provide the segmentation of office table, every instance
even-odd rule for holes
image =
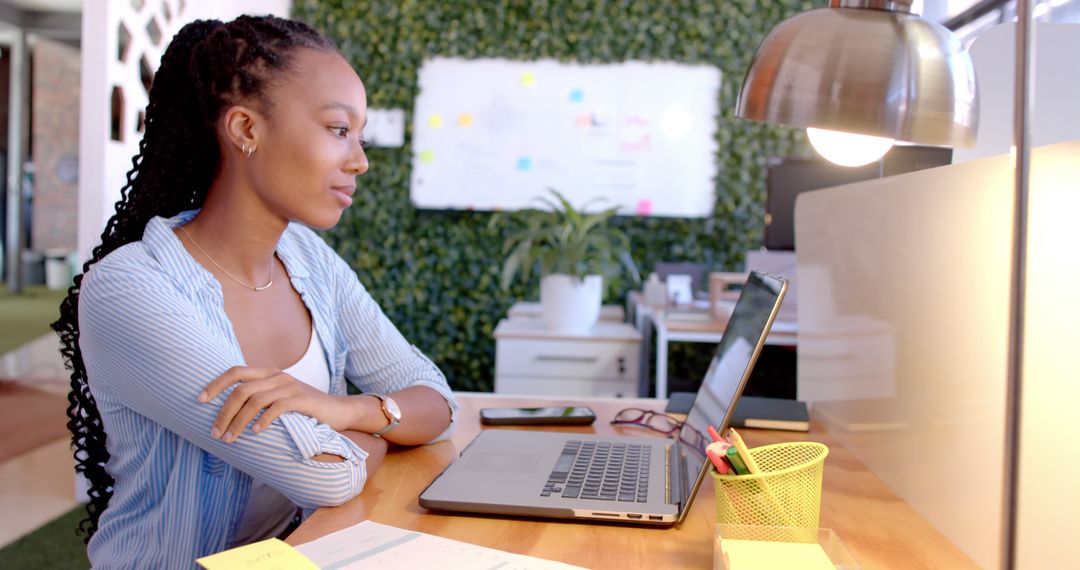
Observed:
[[[598,522],[570,522],[504,517],[465,515],[428,511],[417,504],[417,496],[443,470],[481,429],[477,411],[483,407],[587,404],[597,412],[598,420],[593,426],[545,428],[560,431],[606,434],[641,435],[659,434],[635,426],[612,426],[607,422],[623,407],[635,406],[661,411],[665,402],[653,399],[577,398],[572,399],[507,397],[488,394],[458,393],[461,406],[460,424],[452,440],[431,445],[391,451],[378,471],[368,481],[361,495],[341,506],[319,509],[286,540],[294,546],[368,520],[498,549],[589,567],[625,570],[629,568],[712,568],[715,516],[712,479],[706,478],[684,523],[679,527],[653,528]],[[820,526],[834,530],[863,568],[977,568],[975,564],[815,423],[809,433],[750,430],[740,431],[750,446],[809,439],[827,444],[830,449],[825,468]]]
[[[661,398],[668,398],[668,360],[669,342],[718,343],[721,339],[727,323],[714,321],[707,309],[683,309],[659,311],[643,304],[636,292],[631,292],[628,301],[635,325],[642,334],[642,354],[640,360],[639,396],[649,396],[649,346],[650,336],[655,330],[656,342],[655,396]],[[797,346],[798,330],[794,322],[777,320],[766,340],[766,345]]]

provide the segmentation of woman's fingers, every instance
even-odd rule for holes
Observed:
[[[254,370],[257,374],[243,373],[228,379],[234,384],[239,383],[222,405],[211,429],[211,437],[224,439],[228,441],[234,440],[259,410],[269,404],[273,400],[267,401],[253,411],[247,410],[251,415],[236,429],[232,429],[232,425],[237,420],[238,416],[253,397],[266,398],[259,395],[279,387],[288,376],[276,371],[267,369],[247,369],[250,371]],[[221,377],[223,378],[230,375],[232,369]],[[231,438],[225,438],[227,433]],[[270,377],[265,376],[269,371]],[[259,405],[258,401],[252,405]]]
[[[265,378],[280,373],[277,369],[239,366],[234,366],[208,384],[204,390],[198,397],[199,401],[204,403],[214,400],[222,391],[235,384]]]
[[[257,382],[250,382],[248,383],[243,383],[236,387],[224,402],[212,426],[211,433],[211,437],[226,439],[226,432],[233,419],[240,411],[247,402],[248,398],[254,394],[253,390],[266,389]],[[236,436],[236,433],[230,433],[229,436]]]
[[[222,432],[221,440],[229,444],[237,439],[247,425],[252,422],[259,412],[272,404],[284,395],[285,390],[267,386],[265,390],[255,392],[247,396],[238,411],[231,418],[223,418],[220,414],[214,426],[226,425]],[[240,390],[238,387],[228,399],[234,399]]]
[[[282,414],[289,411],[293,411],[288,403],[292,400],[278,400],[264,410],[262,414],[252,428],[253,433],[257,433],[268,427],[276,419]]]
[[[231,386],[236,386],[223,403],[211,427],[211,437],[230,443],[238,438],[246,426],[258,418],[251,430],[256,433],[265,429],[281,414],[292,411],[304,413],[325,421],[322,417],[329,414],[325,401],[320,404],[318,396],[326,396],[278,369],[247,367],[233,367],[211,382],[199,397],[200,402],[210,402]]]

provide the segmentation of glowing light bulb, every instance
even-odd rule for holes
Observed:
[[[807,133],[810,141],[815,150],[823,157],[836,164],[851,167],[864,165],[880,159],[895,144],[893,139],[814,128],[807,128]]]

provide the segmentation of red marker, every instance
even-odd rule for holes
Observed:
[[[707,426],[707,430],[713,442],[722,441],[723,439],[717,431],[712,425]]]
[[[737,474],[725,458],[728,444],[724,442],[713,442],[706,447],[706,453],[718,473],[728,475]]]

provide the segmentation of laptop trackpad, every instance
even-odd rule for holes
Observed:
[[[485,451],[468,458],[464,468],[471,471],[479,471],[523,474],[532,472],[544,454],[535,454],[504,452],[491,452]]]

